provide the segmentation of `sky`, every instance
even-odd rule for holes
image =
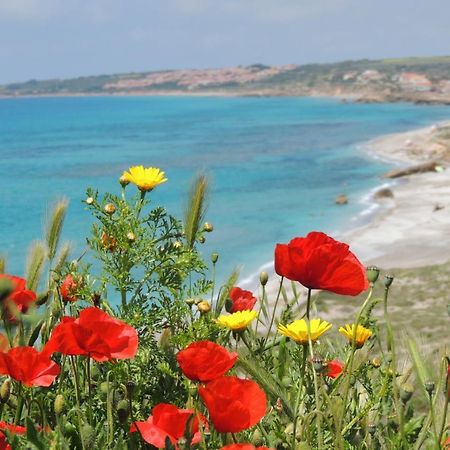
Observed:
[[[374,59],[388,57],[450,55],[450,0],[0,0],[0,83],[40,79],[67,78],[79,76],[165,69],[219,67],[262,63],[272,65],[294,63],[298,64],[367,58]]]

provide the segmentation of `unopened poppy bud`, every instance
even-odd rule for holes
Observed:
[[[85,201],[87,203],[85,204],[91,205],[93,204],[95,200],[94,199],[93,197],[87,197]]]
[[[292,385],[292,381],[290,377],[286,376],[284,376],[281,381],[283,386],[287,388],[291,387]]]
[[[380,358],[377,357],[372,359],[371,363],[373,367],[378,368],[381,366],[381,362]]]
[[[215,252],[211,254],[211,260],[213,264],[216,264],[218,260],[219,256],[217,252],[216,254]]]
[[[378,267],[374,266],[370,266],[366,268],[367,272],[367,277],[369,282],[371,283],[375,283],[377,280],[379,276],[380,271]]]
[[[64,412],[65,406],[65,400],[63,396],[64,395],[59,394],[55,397],[54,406],[54,411],[56,415],[60,415]]]
[[[372,423],[369,423],[367,426],[367,430],[372,437],[376,432],[377,428],[376,424]]]
[[[384,284],[387,290],[392,284],[394,279],[394,277],[392,275],[388,274],[386,274],[384,280]]]
[[[432,395],[435,389],[435,383],[431,380],[427,381],[426,381],[424,385],[425,389],[430,396]]]
[[[212,224],[207,222],[205,222],[203,226],[203,230],[206,232],[212,232],[214,228]]]
[[[129,405],[127,400],[122,400],[118,402],[117,407],[117,415],[120,423],[124,424],[127,420],[129,415]]]
[[[206,242],[206,238],[203,236],[199,236],[198,241],[201,245],[202,244]]]
[[[107,214],[111,215],[115,213],[116,209],[116,208],[113,203],[109,203],[104,206],[104,210]]]
[[[326,367],[324,364],[323,358],[320,356],[314,356],[312,359],[312,364],[314,369],[317,373],[321,373]]]
[[[93,427],[88,424],[84,424],[81,429],[80,431],[82,442],[84,442],[86,448],[96,448],[95,444],[96,438],[96,433]]]
[[[11,381],[8,379],[4,381],[0,389],[0,395],[1,401],[6,403],[9,400],[11,392]]]
[[[0,301],[1,301],[7,298],[11,293],[14,289],[13,283],[7,278],[0,278]]]
[[[207,313],[211,310],[211,306],[209,302],[205,300],[198,303],[197,306],[198,311],[202,314],[206,314]]]
[[[119,179],[119,183],[120,183],[122,187],[125,187],[130,183],[126,176],[121,176]]]
[[[400,387],[400,397],[403,403],[406,404],[411,398],[413,394],[414,390],[413,386],[407,383],[406,383],[401,386]]]
[[[135,242],[136,238],[135,234],[132,232],[128,232],[126,236],[127,236],[127,240],[131,243]]]
[[[92,296],[92,300],[95,307],[99,307],[100,305],[101,295],[99,293],[95,292],[94,292]]]
[[[127,393],[129,398],[132,398],[136,387],[136,383],[134,381],[130,380],[126,383],[126,385]]]
[[[259,277],[261,285],[264,286],[267,284],[268,280],[269,277],[267,272],[263,271],[262,270]]]
[[[194,298],[187,298],[185,301],[186,304],[190,306],[194,305],[196,301],[195,300]]]

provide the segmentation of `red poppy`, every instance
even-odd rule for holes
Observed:
[[[368,288],[368,282],[365,268],[350,250],[348,245],[337,241],[321,232],[311,232],[305,237],[296,237],[287,244],[277,244],[275,251],[275,269],[278,275],[299,282],[309,289],[321,289],[344,295],[357,295]]]
[[[26,427],[18,425],[10,424],[6,422],[2,421],[0,421],[0,430],[5,431],[7,431],[12,434],[21,434],[21,435],[26,433]]]
[[[228,312],[232,313],[245,310],[252,310],[256,302],[256,299],[250,291],[244,290],[238,287],[233,287],[229,293],[229,302],[227,302],[226,308]]]
[[[12,448],[9,444],[5,435],[1,432],[0,433],[0,450],[11,450]]]
[[[161,403],[153,407],[152,414],[146,421],[134,422],[130,428],[130,432],[134,432],[139,431],[144,441],[158,448],[165,448],[166,437],[176,446],[178,442],[181,438],[185,437],[186,427],[188,421],[195,412],[191,409],[179,409],[174,405]],[[199,418],[206,425],[205,418],[197,414],[190,423],[191,443],[195,444],[201,441],[201,434],[199,431]]]
[[[7,320],[13,324],[17,323],[16,317],[17,313],[25,314],[36,301],[37,297],[35,292],[26,289],[26,280],[22,278],[4,274],[0,274],[0,280],[6,280],[10,282],[11,286],[10,292],[6,294],[3,305]]]
[[[76,294],[76,290],[79,288],[78,283],[73,277],[71,274],[68,274],[64,279],[60,287],[60,292],[63,300],[67,302],[75,302],[77,299]]]
[[[18,381],[27,386],[42,386],[46,387],[51,385],[60,372],[60,367],[46,355],[37,351],[35,348],[27,346],[11,348],[7,353],[0,353],[0,374],[11,376],[14,380]]]
[[[448,438],[447,438],[443,445],[443,449],[446,450],[450,448],[450,437]]]
[[[223,347],[211,341],[199,341],[191,344],[185,349],[179,352],[176,357],[179,365],[184,375],[188,378],[194,381],[207,382],[224,375],[227,371],[233,367],[237,359],[237,353],[229,352]]]
[[[264,446],[256,447],[254,445],[247,443],[242,443],[238,444],[232,444],[225,446],[218,450],[274,450],[272,449]]]
[[[343,371],[344,365],[341,361],[337,360],[332,360],[328,362],[326,375],[331,378],[337,378]]]
[[[67,355],[81,355],[90,357],[97,361],[102,362],[117,359],[129,359],[134,357],[137,351],[138,343],[138,338],[136,330],[132,327],[121,321],[110,316],[100,309],[95,307],[88,307],[80,312],[80,316],[76,319],[72,317],[63,317],[61,323],[55,327],[49,340],[45,346],[43,351],[48,355],[58,352]]]
[[[265,393],[254,381],[241,379],[233,376],[223,376],[210,382],[205,386],[199,386],[199,393],[203,400],[209,412],[211,420],[216,430],[221,433],[229,432],[233,433],[242,431],[256,425],[265,414],[267,405],[267,399]]]

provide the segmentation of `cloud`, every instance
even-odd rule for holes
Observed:
[[[27,21],[32,20],[41,20],[51,16],[55,6],[55,0],[0,0],[0,20],[23,20]]]

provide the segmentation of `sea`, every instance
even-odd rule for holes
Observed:
[[[218,274],[223,280],[234,267],[240,267],[242,284],[250,286],[261,268],[270,268],[275,244],[317,230],[337,235],[370,219],[375,209],[369,193],[383,183],[380,176],[392,167],[391,163],[372,157],[364,147],[367,142],[379,136],[429,125],[450,118],[450,106],[419,106],[405,103],[387,104],[356,104],[328,98],[296,98],[136,96],[117,97],[95,96],[89,97],[53,97],[0,99],[0,254],[7,256],[7,273],[23,275],[29,244],[42,236],[46,213],[56,199],[65,197],[71,200],[62,238],[73,243],[72,259],[84,253],[92,224],[92,218],[82,202],[89,186],[103,192],[120,193],[118,178],[131,165],[157,166],[166,172],[168,182],[155,189],[150,195],[152,206],[165,206],[175,217],[183,214],[190,184],[197,173],[207,174],[211,186],[206,220],[214,225],[214,232],[206,235],[206,242],[199,247],[208,263],[212,252],[219,253]],[[335,197],[344,193],[350,202],[346,205],[335,205]]]

